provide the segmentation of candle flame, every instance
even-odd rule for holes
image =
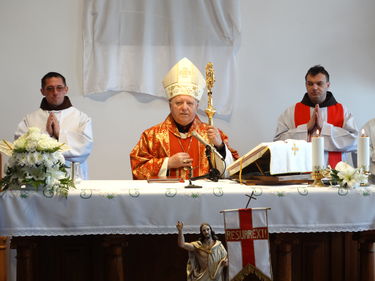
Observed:
[[[316,134],[318,136],[320,136],[320,132],[319,129],[317,129]]]

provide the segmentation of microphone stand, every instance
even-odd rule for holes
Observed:
[[[192,169],[194,168],[190,167],[189,168],[189,183],[186,187],[185,185],[185,188],[202,188],[202,186],[196,185],[192,183],[192,179],[191,177],[192,173]]]
[[[214,168],[212,164],[211,153],[211,147],[210,145],[206,145],[205,153],[209,163],[209,173],[208,173],[204,175],[191,178],[190,177],[190,181],[198,180],[199,179],[203,179],[207,178],[217,183],[220,177],[220,173],[218,169]]]

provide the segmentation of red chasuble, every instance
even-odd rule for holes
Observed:
[[[344,122],[344,113],[343,106],[339,103],[327,107],[327,122],[337,127],[342,127]],[[308,123],[310,119],[310,107],[299,102],[295,105],[294,118],[296,127],[300,125]],[[329,151],[328,154],[328,163],[333,169],[336,165],[336,164],[342,160],[342,152],[337,152]]]
[[[199,176],[207,174],[209,170],[209,164],[205,155],[205,147],[192,137],[192,131],[195,131],[208,141],[207,131],[209,126],[205,123],[202,123],[197,115],[188,133],[186,139],[181,139],[180,134],[170,114],[165,121],[150,128],[143,132],[140,139],[137,144],[130,153],[130,158],[133,176],[133,179],[148,179],[152,177],[158,176],[161,167],[162,167],[164,159],[178,152],[187,152],[193,159],[193,176]],[[186,179],[190,172],[183,169],[172,169],[168,172],[170,176],[178,176]],[[219,130],[222,139],[232,154],[234,160],[239,158],[238,152],[231,148],[228,143],[228,138],[223,132]]]
[[[198,140],[191,135],[185,139],[178,137],[170,131],[169,133],[170,147],[170,155],[173,155],[177,153],[182,152],[188,153],[193,160],[192,165],[193,170],[192,171],[192,177],[199,176],[199,167],[200,153],[198,144]],[[177,169],[169,169],[169,176],[177,177],[181,177],[187,179],[189,178],[189,170],[186,168],[181,168]]]

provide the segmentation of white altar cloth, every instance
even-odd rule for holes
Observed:
[[[251,200],[250,207],[270,207],[269,216],[269,229],[270,233],[291,232],[327,232],[375,230],[375,186],[349,190],[330,187],[317,188],[304,185],[276,186],[246,186],[227,180],[216,182],[196,181],[195,184],[204,186],[200,189],[187,189],[183,187],[188,183],[148,183],[144,181],[101,181],[83,181],[76,190],[70,191],[67,199],[34,191],[8,191],[0,194],[0,235],[11,236],[24,236],[45,235],[49,236],[103,234],[165,234],[176,233],[175,223],[179,220],[184,222],[185,233],[198,233],[201,222],[209,222],[217,233],[224,233],[222,209],[244,208],[248,200],[245,194],[250,195],[253,190],[257,200]]]

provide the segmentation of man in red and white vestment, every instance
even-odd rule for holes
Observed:
[[[168,73],[162,82],[169,100],[170,114],[163,122],[148,129],[143,132],[140,139],[130,154],[131,166],[134,179],[147,179],[153,177],[160,177],[167,176],[180,177],[186,179],[192,176],[200,176],[209,173],[209,163],[205,154],[205,146],[192,136],[192,132],[194,131],[201,135],[207,143],[212,143],[225,160],[225,164],[217,157],[215,157],[216,168],[222,173],[225,166],[231,164],[233,160],[238,158],[237,152],[229,147],[228,142],[228,137],[220,130],[201,121],[197,115],[198,104],[205,87],[205,81],[202,75],[192,62],[185,58],[175,65]]]
[[[353,116],[346,107],[336,101],[332,93],[328,90],[330,86],[329,75],[327,71],[321,65],[317,65],[310,68],[305,76],[305,84],[307,92],[301,101],[290,107],[279,117],[274,141],[290,139],[306,140],[310,140],[312,135],[319,133],[324,138],[325,160],[333,169],[339,161],[347,161],[349,153],[356,150],[356,141],[358,134],[358,129]]]

